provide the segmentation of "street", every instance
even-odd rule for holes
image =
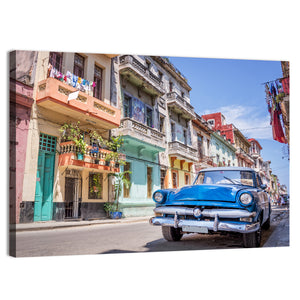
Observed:
[[[194,234],[184,235],[180,242],[168,242],[162,238],[161,228],[149,225],[150,224],[146,221],[136,223],[108,224],[74,227],[59,229],[32,231],[16,232],[16,257],[22,257],[74,255],[95,254],[118,253],[151,252],[156,251],[204,250],[213,249],[225,249],[242,248],[242,243],[240,235],[224,235],[218,234],[208,235]],[[267,231],[263,231],[261,247],[268,247],[289,246],[289,212],[287,208],[278,207],[273,209],[271,217],[271,228]]]

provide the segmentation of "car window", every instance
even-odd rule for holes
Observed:
[[[255,186],[254,175],[253,177],[253,172],[249,171],[245,171],[225,170],[219,170],[215,171],[210,171],[204,172],[206,171],[199,172],[199,173],[194,183],[194,185],[205,184],[235,184],[251,186]]]
[[[197,177],[195,181],[194,180],[194,185],[198,185],[203,184],[204,174],[205,173],[200,172]]]
[[[257,187],[260,187],[262,184],[262,182],[260,177],[257,173],[256,175],[257,179]]]

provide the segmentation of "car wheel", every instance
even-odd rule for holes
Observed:
[[[181,232],[180,228],[176,228],[167,226],[162,226],[162,234],[164,238],[168,241],[178,241],[182,238],[183,234]]]
[[[263,225],[262,228],[266,230],[270,228],[271,224],[271,219],[269,214],[269,217]]]
[[[261,226],[259,226],[259,228],[257,231],[249,233],[244,233],[243,236],[243,247],[246,248],[250,248],[259,247],[261,243]]]
[[[269,210],[269,216],[265,223],[263,224],[262,228],[266,230],[270,228],[271,224],[271,210]]]

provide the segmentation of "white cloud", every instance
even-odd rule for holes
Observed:
[[[273,139],[272,134],[272,128],[270,124],[270,116],[267,114],[262,115],[260,110],[257,109],[257,107],[251,106],[229,105],[231,106],[225,106],[212,110],[205,110],[202,114],[208,114],[213,113],[220,112],[224,115],[227,124],[234,124],[247,138],[264,139]]]

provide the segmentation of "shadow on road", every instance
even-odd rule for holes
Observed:
[[[197,250],[204,250],[223,249],[242,248],[241,237],[240,235],[227,235],[216,234],[212,235],[194,234],[189,234],[183,236],[182,240],[178,242],[169,242],[163,239],[156,240],[148,243],[144,246],[151,252],[156,251],[174,251]]]
[[[176,251],[208,250],[225,249],[238,249],[243,248],[242,241],[242,234],[214,234],[210,235],[196,234],[187,234],[183,236],[181,241],[177,242],[167,241],[162,238],[150,242],[144,245],[144,250],[140,251],[135,251],[120,249],[114,249],[104,252],[98,254],[126,253],[132,253],[153,252]],[[265,243],[274,231],[275,226],[271,226],[269,230],[265,231],[265,229],[262,234],[262,238],[261,247],[263,247]]]
[[[113,249],[108,251],[97,253],[100,254],[111,254],[116,253],[118,254],[123,253],[139,253],[139,251],[124,250],[120,249]]]

